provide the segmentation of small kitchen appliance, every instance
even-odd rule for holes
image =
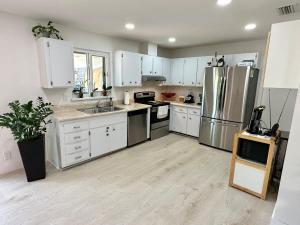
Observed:
[[[259,106],[255,108],[254,108],[251,119],[249,126],[250,127],[246,130],[250,133],[253,134],[260,134],[262,133],[260,124],[262,115],[263,112],[266,107],[264,106]]]
[[[185,97],[184,102],[185,103],[191,103],[189,104],[195,103],[194,99],[194,95],[191,93],[190,93]]]

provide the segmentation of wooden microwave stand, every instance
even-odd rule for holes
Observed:
[[[273,137],[268,138],[263,136],[261,137],[257,135],[252,135],[244,131],[242,131],[234,136],[233,149],[230,172],[229,183],[230,186],[249,193],[258,197],[265,200],[267,192],[274,162],[274,158],[277,148],[277,144],[276,142],[277,138]],[[264,151],[263,155],[264,156],[260,158],[266,157],[264,162],[258,162],[253,159],[241,156],[240,151],[243,151],[242,146],[245,142],[247,146],[244,152],[251,156],[259,155],[263,152],[259,152],[260,150]]]

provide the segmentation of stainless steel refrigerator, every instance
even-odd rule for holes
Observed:
[[[235,133],[245,128],[248,124],[251,118],[252,111],[254,107],[257,87],[259,70],[251,67],[238,67],[240,66],[231,67],[225,66],[227,67],[209,67],[205,70],[203,91],[202,108],[202,112],[199,141],[200,143],[228,151],[232,151],[233,138]]]

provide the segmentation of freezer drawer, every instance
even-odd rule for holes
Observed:
[[[202,117],[201,119],[200,132],[199,143],[222,149],[229,151],[232,151],[232,146],[235,133],[236,133],[243,129],[243,124],[241,123],[237,123],[224,121]]]

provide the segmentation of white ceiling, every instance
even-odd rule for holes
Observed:
[[[218,7],[215,0],[122,0],[30,0],[0,0],[0,10],[40,20],[46,20],[51,19],[56,23],[86,30],[102,34],[110,35],[135,40],[152,42],[165,47],[178,47],[225,42],[257,39],[266,37],[272,23],[295,19],[300,19],[300,13],[293,14],[292,16],[278,16],[276,8],[287,4],[296,2],[298,0],[233,0],[231,5],[224,7]],[[247,33],[244,29],[245,24],[252,22],[257,23],[257,29]],[[136,25],[136,29],[130,32],[123,27],[126,22],[131,22]],[[169,44],[167,40],[171,36],[177,37],[177,42],[173,44]]]

